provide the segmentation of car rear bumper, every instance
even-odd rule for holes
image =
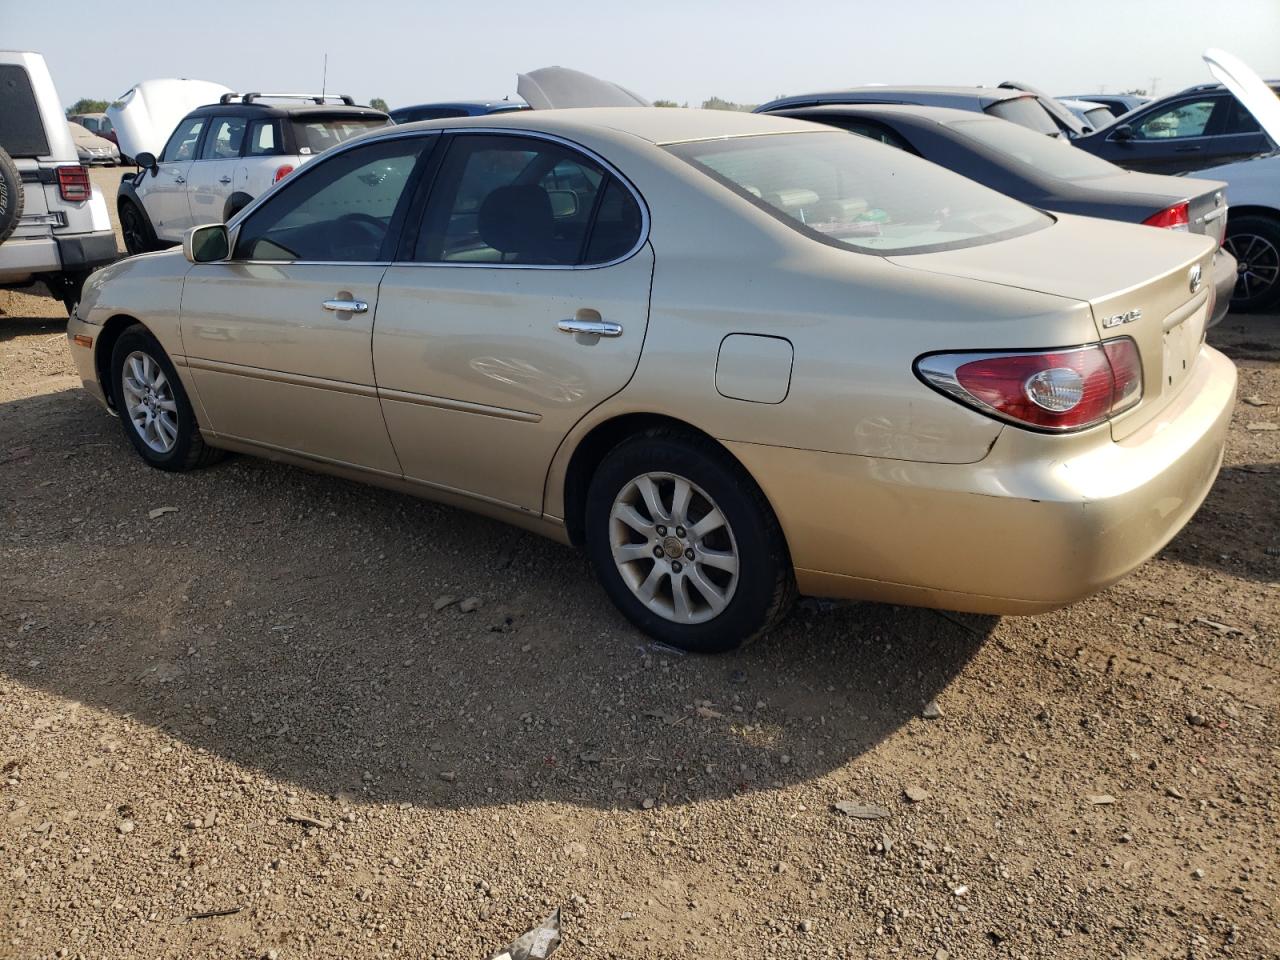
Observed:
[[[1216,299],[1214,310],[1206,325],[1209,328],[1219,323],[1225,316],[1229,309],[1237,278],[1237,261],[1226,249],[1219,249],[1215,255],[1212,281],[1215,287]]]
[[[18,284],[28,282],[40,274],[68,272],[88,272],[119,259],[114,232],[107,230],[64,237],[46,236],[27,239],[11,237],[0,246],[0,284]]]
[[[1081,599],[1127,575],[1170,541],[1198,509],[1217,476],[1235,395],[1237,371],[1226,357],[1206,345],[1191,378],[1176,400],[1135,434],[1116,443],[1105,426],[1073,437],[1052,437],[1006,427],[983,462],[965,465],[897,461],[737,443],[728,444],[770,498],[786,535],[801,593],[999,614],[1041,613]]]

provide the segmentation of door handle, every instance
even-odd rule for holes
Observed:
[[[224,176],[219,178],[219,182],[223,184],[228,184],[232,182],[232,178],[229,176]]]
[[[322,305],[324,309],[333,312],[362,314],[368,312],[368,303],[362,300],[350,299],[332,299],[324,301]]]
[[[620,324],[608,321],[596,320],[566,319],[558,322],[557,327],[562,333],[593,335],[605,337],[619,337],[623,332],[623,328]]]
[[[174,178],[174,182],[178,184],[182,184],[186,182],[185,178],[183,176],[175,174]]]
[[[1175,147],[1175,152],[1185,153],[1194,152],[1199,152],[1202,150],[1201,146],[1190,145],[1188,146],[1183,146]]]

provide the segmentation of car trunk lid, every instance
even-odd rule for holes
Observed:
[[[1061,215],[1054,226],[1006,241],[941,252],[888,257],[899,266],[1036,291],[1089,303],[1099,340],[1127,336],[1135,340],[1142,358],[1144,384],[1142,402],[1112,421],[1112,436],[1120,441],[1154,417],[1179,393],[1194,368],[1211,308],[1214,242],[1199,236],[1169,232],[1153,237],[1149,227]],[[1001,349],[1004,344],[974,343],[963,347]],[[1199,285],[1192,291],[1192,273],[1199,267]],[[1071,346],[1046,342],[1045,348]]]

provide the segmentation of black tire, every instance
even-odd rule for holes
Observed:
[[[147,214],[138,205],[129,200],[122,200],[119,206],[118,212],[126,250],[129,256],[161,249]]]
[[[175,369],[156,338],[143,325],[135,324],[123,332],[114,345],[111,358],[111,390],[115,409],[119,414],[124,433],[139,455],[151,466],[167,471],[180,472],[211,464],[222,457],[223,452],[205,444],[199,430],[193,409]],[[126,365],[134,354],[140,354],[151,359],[162,371],[169,390],[167,399],[172,399],[176,432],[168,449],[160,450],[153,448],[131,415],[125,387]]]
[[[1239,273],[1231,301],[1231,310],[1246,312],[1266,311],[1280,301],[1280,218],[1259,214],[1249,214],[1240,216],[1229,216],[1223,247],[1237,259]]]
[[[8,239],[15,229],[22,214],[24,203],[24,192],[20,174],[10,155],[0,147],[0,244]]]
[[[715,443],[677,430],[656,429],[624,441],[607,454],[592,478],[586,499],[586,550],[599,581],[618,609],[641,630],[662,642],[697,653],[719,653],[740,647],[778,624],[789,611],[795,599],[794,572],[779,524],[768,502],[750,476]],[[736,547],[738,577],[725,607],[701,622],[677,622],[668,615],[674,611],[673,573],[657,574],[660,582],[655,601],[670,608],[667,615],[657,612],[639,598],[614,561],[611,532],[617,522],[611,516],[615,500],[645,473],[684,479],[695,487],[686,522],[704,515],[707,501],[719,510],[727,524],[720,532],[709,535],[707,539],[695,544],[692,530],[683,532],[683,527],[668,530],[679,537],[665,535],[661,526],[655,525],[652,543],[645,534],[626,534],[634,538],[627,546],[645,544],[645,550],[658,550],[670,542],[675,548],[661,560],[637,557],[628,566],[633,581],[647,580],[659,562],[668,563],[667,570],[718,578],[712,586],[728,593],[728,576],[685,559],[706,544],[716,551]],[[694,594],[686,593],[705,613],[711,610],[692,577],[688,581]],[[719,544],[708,544],[711,536],[721,537]],[[658,480],[660,486],[675,479]],[[695,512],[701,502],[704,514]]]

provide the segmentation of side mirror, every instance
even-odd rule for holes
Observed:
[[[1112,133],[1112,139],[1119,141],[1126,141],[1134,138],[1134,134],[1132,126],[1126,123],[1118,125]]]
[[[154,154],[144,151],[135,155],[135,162],[139,167],[155,172],[157,168],[157,160]]]
[[[185,234],[183,242],[183,251],[187,260],[192,263],[205,263],[226,260],[230,253],[228,232],[225,224],[207,224],[194,227]]]

